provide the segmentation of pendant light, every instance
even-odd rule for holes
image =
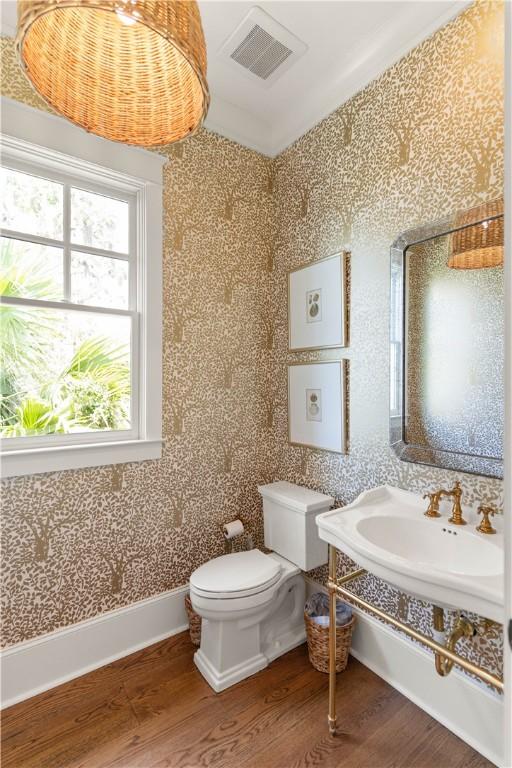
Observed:
[[[450,254],[448,260],[448,267],[456,269],[476,269],[502,266],[504,258],[504,232],[503,197],[470,209],[460,214],[456,218],[455,225],[464,227],[452,233],[450,243]]]
[[[52,108],[86,130],[111,140],[142,146],[160,145],[177,141],[195,132],[203,121],[208,109],[209,95],[206,79],[206,51],[198,4],[193,0],[18,0],[18,27],[16,46],[23,69],[37,91]]]

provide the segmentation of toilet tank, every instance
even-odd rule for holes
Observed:
[[[263,500],[264,528],[264,538],[265,546],[306,571],[327,563],[328,557],[328,548],[326,543],[320,540],[315,520],[317,515],[329,509],[334,503],[333,497],[284,481],[279,481],[258,487]]]

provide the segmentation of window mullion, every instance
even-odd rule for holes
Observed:
[[[141,423],[141,402],[140,398],[143,388],[143,383],[141,375],[140,358],[140,328],[138,313],[134,312],[131,316],[130,341],[131,369],[131,391],[130,414],[130,421],[132,428],[136,430],[138,438],[142,437],[143,423]]]
[[[42,300],[30,298],[0,295],[0,303],[6,305],[32,307],[46,309],[75,311],[83,313],[87,312],[97,314],[131,317],[137,313],[133,310],[82,304],[57,300]]]
[[[63,256],[63,297],[65,301],[71,302],[71,252],[70,248],[71,236],[70,188],[69,183],[64,184],[64,192],[63,199],[64,203],[63,218],[64,249]]]
[[[34,235],[29,233],[25,233],[5,228],[0,228],[0,235],[3,237],[30,243],[59,248],[63,248],[63,241],[61,240],[43,237],[38,235]]]
[[[140,214],[139,207],[132,201],[129,208],[129,224],[130,228],[129,233],[129,305],[130,309],[139,311],[140,305],[138,292],[141,282],[142,272],[140,260],[133,257],[138,253],[138,247],[137,240],[140,224],[137,219]]]
[[[130,225],[129,236],[129,251],[130,255],[129,268],[129,308],[134,312],[131,323],[131,355],[132,365],[131,388],[131,425],[137,429],[139,439],[145,435],[146,416],[145,356],[146,352],[142,338],[142,330],[141,325],[146,319],[140,316],[143,305],[142,291],[145,268],[144,257],[144,249],[138,247],[138,239],[144,229],[143,221],[144,211],[140,201],[142,194],[139,193],[138,204],[131,200],[129,220]],[[139,258],[134,258],[135,254]]]
[[[5,228],[0,228],[0,236],[25,242],[43,245],[62,249],[64,246],[64,239],[53,239],[33,234]],[[129,261],[134,258],[133,253],[122,253],[99,248],[95,246],[76,244],[69,241],[69,250],[76,251],[88,254],[102,256],[109,258],[125,261]]]
[[[92,255],[96,255],[124,261],[128,261],[132,258],[130,253],[123,254],[119,252],[106,250],[90,245],[85,245],[73,243],[70,243],[70,249],[74,251]]]

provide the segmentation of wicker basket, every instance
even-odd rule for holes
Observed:
[[[455,221],[456,225],[464,227],[452,233],[451,237],[448,267],[456,269],[478,269],[501,266],[504,259],[504,203],[502,197],[458,214]]]
[[[194,610],[191,603],[190,596],[187,594],[185,598],[185,605],[189,622],[189,630],[191,642],[195,645],[199,647],[201,639],[201,618]]]
[[[329,673],[329,626],[323,626],[316,623],[305,612],[304,617],[306,629],[309,659],[314,668],[321,672],[325,673]],[[355,616],[353,615],[351,621],[344,625],[336,627],[336,672],[342,672],[346,668],[350,649],[353,629],[355,622]]]

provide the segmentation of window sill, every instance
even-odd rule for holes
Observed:
[[[1,474],[2,478],[85,468],[90,467],[148,460],[160,459],[162,451],[162,439],[142,439],[107,443],[100,443],[38,448],[4,452],[1,457]]]

